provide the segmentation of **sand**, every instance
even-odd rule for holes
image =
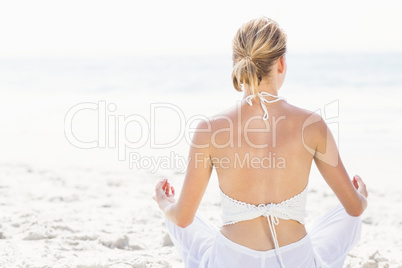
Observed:
[[[154,186],[162,177],[167,177],[176,188],[179,194],[184,174],[178,165],[156,170],[150,168],[130,169],[127,160],[118,161],[118,150],[113,147],[88,149],[77,148],[67,141],[65,134],[65,116],[72,106],[85,102],[96,104],[103,100],[108,104],[115,103],[118,110],[107,114],[113,118],[135,114],[149,119],[150,103],[165,102],[179,106],[188,119],[193,114],[212,115],[233,104],[240,96],[235,94],[229,85],[225,90],[205,93],[201,90],[171,92],[170,84],[160,83],[168,89],[164,94],[148,94],[145,86],[127,83],[135,89],[123,91],[88,91],[93,86],[107,84],[100,74],[88,82],[84,72],[79,78],[60,73],[64,83],[46,69],[36,75],[39,80],[19,79],[25,75],[15,75],[18,86],[3,83],[0,100],[0,267],[137,267],[183,267],[179,254],[173,246],[163,225],[163,215],[152,198]],[[364,102],[360,90],[345,87],[312,89],[288,86],[281,94],[294,104],[310,110],[321,108],[338,100],[339,114],[335,121],[339,123],[339,130],[336,134],[341,155],[350,175],[359,174],[365,181],[369,190],[369,205],[363,216],[363,231],[361,240],[348,256],[344,267],[383,268],[387,267],[402,268],[402,191],[400,158],[402,125],[397,123],[402,113],[400,106],[400,88],[387,89],[387,94],[382,94],[379,102],[378,88],[364,88]],[[306,220],[308,228],[315,219],[336,203],[336,199],[315,168],[311,171],[307,209],[309,215]],[[215,224],[220,225],[220,204],[216,176],[213,176],[199,210]],[[82,114],[76,118],[74,128],[80,139],[93,140],[98,129],[96,113]],[[188,144],[184,142],[163,150],[150,148],[149,144],[127,152],[138,153],[145,157],[169,156],[172,152],[180,156],[187,156]],[[158,135],[171,139],[179,123],[171,115],[162,112],[155,123]],[[134,126],[126,132],[128,136],[140,133]],[[196,84],[189,80],[183,87]]]
[[[152,198],[154,185],[160,178],[158,174],[142,171],[119,172],[78,167],[58,170],[42,169],[22,164],[1,163],[0,168],[0,218],[0,267],[122,267],[184,267],[177,252],[164,228],[163,215]],[[402,253],[402,223],[399,212],[402,197],[398,191],[383,192],[374,189],[370,191],[369,207],[363,216],[363,233],[361,241],[349,254],[344,267],[402,267],[401,257]],[[319,181],[310,181],[307,226],[320,214],[336,202],[329,189],[322,186]],[[219,225],[220,205],[215,181],[211,181],[201,205],[200,212]],[[170,177],[173,184],[180,186],[183,174],[166,171],[163,175]]]

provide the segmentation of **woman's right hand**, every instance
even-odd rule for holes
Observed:
[[[153,198],[158,204],[159,208],[163,211],[164,211],[165,207],[170,204],[175,203],[175,189],[169,183],[167,179],[163,179],[157,183],[155,187],[155,194]]]
[[[367,198],[368,196],[368,192],[365,184],[359,175],[355,175],[353,178],[353,184],[354,186],[360,194]]]

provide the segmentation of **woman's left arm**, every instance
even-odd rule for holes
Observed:
[[[195,131],[190,148],[187,170],[184,182],[179,199],[175,203],[174,196],[174,188],[168,183],[166,179],[161,181],[156,185],[154,198],[163,212],[170,221],[183,228],[191,224],[207,187],[212,171],[210,148],[211,126],[209,121],[204,121],[199,123]]]

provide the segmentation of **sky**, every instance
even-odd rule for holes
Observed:
[[[0,5],[0,57],[49,56],[93,56],[187,54],[212,54],[231,53],[231,41],[237,29],[248,20],[261,16],[267,16],[276,20],[288,35],[288,51],[301,52],[402,52],[402,37],[400,28],[402,24],[402,4],[398,1],[343,0],[333,1],[316,0],[300,1],[249,1],[225,0],[185,1],[177,0],[163,1],[81,0],[61,1],[51,0],[21,1],[3,1]]]

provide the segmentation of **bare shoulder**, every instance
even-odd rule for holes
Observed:
[[[236,106],[232,106],[224,110],[223,110],[213,115],[208,117],[208,123],[207,123],[211,128],[212,131],[217,130],[223,127],[226,127],[233,124],[233,121],[238,113],[238,107]]]
[[[294,117],[297,121],[299,121],[303,128],[316,129],[326,128],[326,124],[325,122],[319,113],[302,108],[293,105],[288,103],[286,103],[286,113],[290,116]]]
[[[286,104],[286,112],[289,116],[293,118],[296,123],[297,128],[300,134],[305,145],[316,150],[320,144],[326,139],[328,129],[325,122],[319,113],[302,108],[290,104]]]
[[[321,120],[321,116],[317,113],[300,107],[287,103],[286,104],[285,108],[286,106],[287,113],[289,113],[301,119],[307,119],[311,117],[312,119],[317,120]]]
[[[197,125],[195,129],[191,129],[194,134],[193,139],[193,144],[197,145],[198,144],[202,142],[203,143],[209,140],[212,130],[213,120],[209,117],[203,116],[203,117],[199,119]]]

